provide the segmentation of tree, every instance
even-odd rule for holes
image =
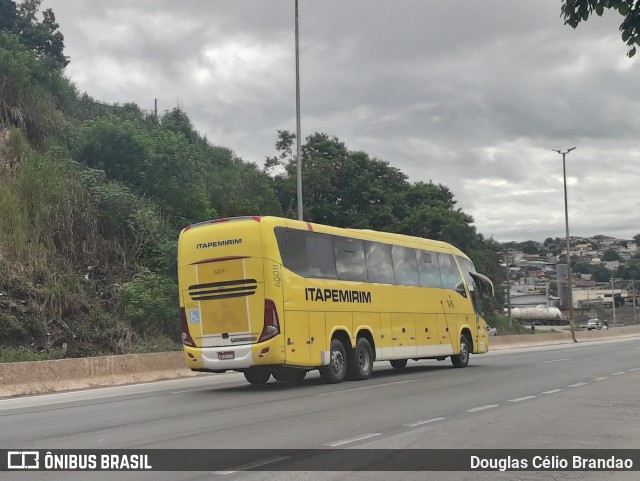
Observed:
[[[69,62],[68,57],[64,56],[64,38],[55,19],[55,15],[51,9],[47,9],[42,12],[43,20],[39,23],[37,15],[43,0],[24,0],[19,6],[12,0],[0,0],[0,29],[15,34],[26,47],[40,57],[47,57],[53,59],[59,67],[64,68]]]
[[[605,261],[615,261],[620,260],[620,256],[619,255],[616,251],[612,249],[607,249],[603,254],[602,260]]]
[[[0,0],[0,30],[5,30],[11,32],[14,30],[17,18],[17,6],[13,0]]]
[[[611,278],[612,272],[603,265],[595,265],[593,268],[593,279],[597,282],[607,282]]]
[[[539,244],[535,241],[529,240],[530,241],[525,241],[522,245],[522,252],[525,254],[531,255],[535,255],[539,254],[538,245]]]
[[[586,21],[595,12],[598,16],[602,16],[605,9],[611,9],[615,10],[624,18],[619,28],[622,37],[622,41],[626,43],[628,57],[633,57],[636,52],[636,46],[640,44],[640,0],[563,0],[561,12],[566,24],[575,29],[581,22]]]
[[[409,187],[405,174],[380,159],[372,159],[365,152],[349,151],[344,143],[336,137],[321,133],[316,133],[307,137],[302,149],[302,168],[305,218],[315,222],[342,227],[368,228],[390,230],[398,223],[394,215],[394,209],[397,205],[398,195]],[[284,163],[285,172],[274,177],[273,183],[285,213],[292,214],[296,209],[296,163],[291,151],[293,136],[285,131],[279,131],[279,139],[275,147],[281,154],[267,160],[269,167]]]
[[[629,280],[633,279],[636,280],[640,280],[640,259],[636,260],[634,259],[618,267],[616,274],[616,277]]]

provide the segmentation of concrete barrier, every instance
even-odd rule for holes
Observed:
[[[185,368],[182,352],[166,352],[162,353],[138,354],[44,361],[8,363],[0,363],[0,397],[48,393],[80,389],[120,385],[200,375]],[[547,333],[489,337],[489,350],[497,350],[521,347],[573,343],[570,332]],[[627,337],[640,336],[640,326],[626,326],[600,331],[576,331],[576,336],[579,342],[584,342]]]
[[[546,333],[499,336],[489,337],[489,350],[497,350],[533,346],[574,343],[570,331],[564,331],[562,332]],[[640,336],[640,326],[622,326],[599,331],[595,330],[590,331],[578,330],[575,331],[577,342],[584,342],[629,337]]]
[[[79,389],[111,386],[199,375],[185,368],[182,352],[166,352],[162,353],[138,354],[44,361],[6,363],[0,364],[0,397],[55,392]]]

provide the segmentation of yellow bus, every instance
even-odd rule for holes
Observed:
[[[266,383],[272,375],[277,381],[300,381],[311,369],[319,369],[322,379],[329,383],[370,378],[374,361],[389,361],[394,368],[403,368],[409,359],[450,359],[455,367],[466,367],[470,353],[488,352],[487,329],[481,313],[482,297],[494,294],[491,280],[475,271],[473,264],[464,253],[447,243],[408,236],[367,230],[345,229],[281,218],[256,216],[213,220],[186,227],[180,234],[178,248],[181,332],[186,364],[191,370],[220,373],[230,370],[243,372],[249,383]]]

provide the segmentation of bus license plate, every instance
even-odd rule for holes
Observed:
[[[227,351],[225,352],[219,352],[218,355],[218,359],[221,360],[225,360],[234,359],[234,352],[232,351]]]

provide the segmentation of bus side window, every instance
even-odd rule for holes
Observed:
[[[304,277],[308,277],[308,269],[306,252],[305,247],[304,231],[280,227],[276,227],[275,232],[278,246],[284,267]]]
[[[419,280],[417,260],[416,252],[414,249],[397,246],[392,246],[392,258],[396,284],[412,286],[416,286],[420,285]]]
[[[440,271],[443,288],[454,290],[458,292],[466,297],[466,291],[464,294],[463,280],[453,255],[440,253],[439,256]]]
[[[363,240],[334,236],[334,248],[336,263],[337,278],[340,280],[367,282],[367,274],[365,262],[365,257],[363,245]]]
[[[328,279],[336,279],[336,266],[334,254],[333,239],[331,235],[305,231],[305,243],[309,273],[309,277]]]
[[[391,252],[391,245],[375,242],[365,241],[364,245],[368,282],[388,284],[394,284],[395,282]]]
[[[417,251],[418,259],[418,268],[420,280],[420,285],[424,287],[429,287],[442,288],[442,282],[438,260],[438,254],[433,252],[421,251]]]

